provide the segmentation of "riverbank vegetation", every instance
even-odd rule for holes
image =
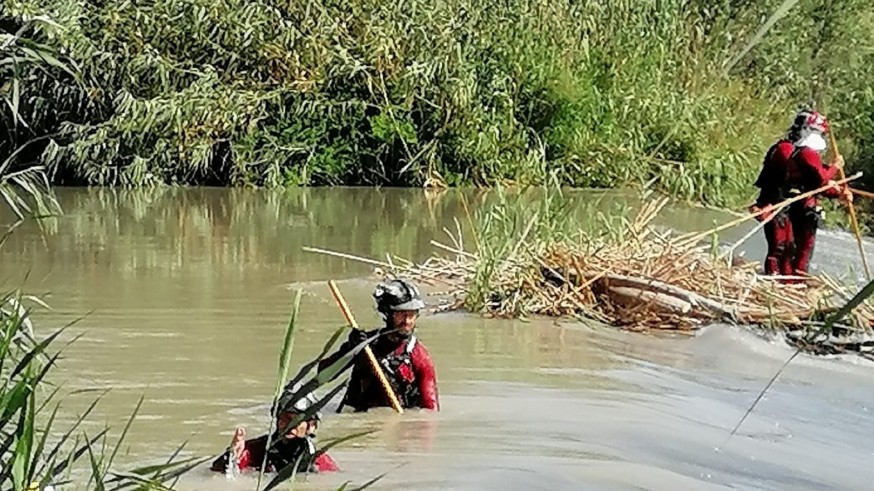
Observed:
[[[63,384],[50,380],[61,354],[52,346],[61,339],[70,324],[46,336],[34,332],[29,305],[45,305],[38,300],[15,291],[0,297],[0,437],[3,443],[0,447],[0,482],[4,489],[40,491],[65,488],[69,483],[85,489],[137,490],[156,489],[171,491],[183,475],[212,460],[214,456],[186,455],[184,441],[165,461],[144,463],[122,470],[115,462],[144,400],[140,399],[118,437],[111,442],[109,427],[93,433],[87,429],[91,414],[102,397],[96,397],[68,428],[60,429],[58,423],[69,409],[62,407],[63,402],[80,391],[67,391]],[[278,400],[284,389],[300,384],[300,388],[283,396],[282,405],[271,410],[271,424],[264,433],[283,430],[275,428],[275,412],[292,406],[309,393],[327,385],[333,385],[332,389],[289,424],[294,425],[319,411],[344,388],[348,377],[340,377],[344,367],[364,346],[359,346],[315,376],[309,373],[341,335],[345,327],[339,328],[326,344],[319,358],[301,365],[301,369],[287,384],[296,327],[299,323],[300,292],[298,290],[279,356],[278,376],[274,400]],[[263,471],[259,474],[256,489],[269,490],[296,476],[298,461],[288,467],[270,474],[262,489]],[[363,436],[369,432],[344,436],[325,441],[318,452],[323,452],[349,440]],[[365,489],[380,479],[384,474],[355,489]],[[226,474],[229,479],[236,475],[231,467]]]
[[[785,129],[798,105],[813,102],[830,116],[851,169],[874,169],[874,150],[867,144],[874,136],[874,15],[862,0],[736,2],[591,0],[567,5],[519,0],[490,5],[464,0],[433,2],[276,2],[272,0],[105,2],[78,0],[3,0],[4,72],[0,158],[25,145],[15,162],[46,164],[55,183],[137,186],[165,183],[284,186],[349,184],[417,186],[443,185],[544,184],[551,176],[568,186],[608,188],[648,185],[677,198],[739,208],[751,202],[758,165],[767,146]]]

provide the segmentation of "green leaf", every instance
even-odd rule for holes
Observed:
[[[85,446],[88,453],[92,471],[89,483],[93,480],[94,482],[94,491],[104,491],[104,478],[98,460],[93,451],[91,440],[87,440],[87,433],[85,434],[86,440]]]
[[[353,489],[352,491],[362,491],[367,488],[368,488],[377,482],[382,479],[387,475],[389,471],[386,471],[386,472],[372,479],[363,485],[359,487]]]
[[[109,473],[114,477],[110,481],[114,480],[127,481],[129,486],[139,485],[143,485],[143,489],[149,489],[147,490],[156,489],[162,491],[174,491],[170,488],[168,488],[158,481],[153,479],[146,478],[140,475],[128,472],[120,471],[116,472],[114,471]],[[115,489],[123,489],[123,487],[112,488]]]
[[[311,393],[319,387],[328,383],[334,379],[340,374],[350,368],[351,368],[353,359],[371,342],[382,334],[378,333],[361,342],[335,361],[335,362],[316,373],[314,377],[300,387],[291,397],[291,401],[297,401],[305,394]]]
[[[316,359],[308,363],[302,367],[294,378],[286,384],[286,388],[291,388],[298,384],[305,376],[308,373],[320,363],[333,345],[335,344],[337,340],[347,327],[348,326],[340,326],[332,335],[324,346],[322,351]]]
[[[9,378],[13,378],[19,374],[25,367],[29,366],[31,361],[45,350],[66,328],[65,327],[58,330],[40,343],[34,348],[29,351],[21,360],[12,372]]]
[[[48,474],[53,479],[57,477],[80,458],[90,446],[87,442],[70,454],[64,461],[53,467]],[[74,430],[91,410],[96,405],[97,401],[94,401],[88,410],[85,415],[81,416],[75,425],[68,432],[56,446],[50,454],[48,461],[53,463],[60,448],[68,439]],[[98,434],[90,443],[91,445],[108,433],[108,429],[105,429]]]
[[[854,309],[860,305],[874,293],[874,279],[868,283],[851,299],[845,304],[832,316],[826,319],[824,326],[814,335],[817,335],[832,329],[835,324],[841,320]]]
[[[97,404],[110,390],[105,388],[101,394],[89,404],[87,409],[79,417],[55,445],[52,449],[43,465],[37,474],[41,474],[49,467],[51,467],[58,453],[70,437],[94,409]],[[64,471],[67,465],[63,462],[53,469],[50,474],[54,477]]]
[[[206,457],[202,457],[196,460],[189,459],[190,462],[177,469],[170,470],[161,474],[157,479],[161,482],[165,482],[172,479],[177,479],[184,474],[205,463],[213,459],[212,455]]]
[[[283,384],[287,377],[291,355],[293,350],[294,336],[298,320],[302,290],[297,290],[294,301],[292,311],[283,341],[280,353],[279,361],[278,382],[276,392],[276,397],[281,393]]]
[[[19,46],[19,49],[26,54],[32,57],[36,61],[40,60],[50,65],[61,69],[72,76],[74,75],[72,71],[64,63],[59,60],[52,54],[50,49],[42,45],[38,45],[34,43],[29,43],[32,47]]]
[[[144,396],[141,396],[136,406],[130,416],[114,448],[106,465],[107,470],[110,468],[130,428],[144,401]]]
[[[274,404],[271,424],[271,428],[275,421],[277,415],[281,410],[278,403],[283,389],[284,382],[287,377],[291,355],[293,350],[294,334],[296,329],[299,313],[302,292],[299,288],[296,293],[289,322],[286,328],[283,343],[280,352],[278,376],[276,387],[274,393]],[[266,465],[267,457],[267,452],[265,452],[262,462],[258,477],[257,488],[260,488],[261,483]],[[271,442],[272,432],[269,432],[267,442],[267,447],[271,447]]]
[[[0,400],[0,407],[4,411],[0,417],[0,430],[4,429],[6,424],[21,408],[25,407],[30,390],[28,380],[24,379],[18,381],[12,389],[5,392]]]
[[[12,473],[14,489],[26,489],[30,483],[30,476],[28,471],[31,467],[31,453],[33,444],[34,414],[35,399],[32,394],[28,398],[26,406],[21,412],[18,427],[16,430],[17,441],[13,456]]]
[[[34,452],[35,457],[32,462],[28,473],[31,479],[36,475],[37,467],[39,461],[39,457],[42,457],[46,442],[51,432],[52,427],[58,411],[60,404],[56,404],[48,420],[43,429],[43,434],[38,443]]]

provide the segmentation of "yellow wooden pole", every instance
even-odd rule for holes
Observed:
[[[857,243],[861,257],[867,280],[871,282],[871,275],[864,251],[862,238],[860,232],[853,202],[850,199],[848,206],[850,215],[851,225],[857,240]],[[828,133],[831,145],[836,159],[840,157],[833,131],[830,129]],[[839,170],[839,176],[841,180],[845,179],[845,174],[842,166]]]
[[[746,221],[753,219],[766,213],[765,208],[754,213],[749,214],[727,223],[704,232],[694,232],[677,237],[674,241],[674,245],[681,248],[691,246],[710,235],[735,226]],[[780,209],[798,201],[825,191],[833,185],[829,184],[828,185],[806,192],[783,201],[774,205],[772,211],[776,213]],[[858,172],[852,176],[843,178],[834,184],[841,185],[858,178],[862,176],[862,172]]]

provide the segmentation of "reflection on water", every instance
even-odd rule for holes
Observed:
[[[469,225],[460,197],[464,195],[472,211],[497,200],[496,192],[485,190],[448,190],[440,191],[356,188],[298,188],[283,190],[203,188],[111,189],[81,189],[60,188],[57,193],[65,214],[44,242],[34,239],[35,226],[14,235],[1,253],[42,259],[32,265],[41,274],[50,269],[74,266],[88,276],[110,269],[125,279],[180,278],[198,275],[200,280],[231,275],[245,276],[259,275],[281,266],[289,269],[291,281],[305,281],[330,274],[341,278],[369,273],[369,266],[301,251],[303,245],[342,251],[382,260],[388,253],[419,262],[436,251],[429,241],[446,239],[445,230],[468,229]],[[573,220],[583,226],[597,223],[596,210],[615,216],[639,205],[637,197],[593,191],[566,192],[567,199],[575,205]],[[665,210],[658,222],[683,229],[708,228],[720,214],[679,207]]]
[[[143,190],[60,189],[57,194],[66,214],[46,236],[27,223],[0,250],[0,266],[6,286],[24,284],[28,291],[47,295],[53,310],[36,314],[35,328],[42,333],[86,314],[64,338],[86,331],[85,336],[67,349],[53,380],[66,383],[68,389],[111,389],[95,411],[90,432],[108,422],[118,431],[143,393],[146,398],[119,461],[148,462],[167,456],[182,440],[189,440],[183,455],[210,455],[223,450],[235,426],[244,424],[252,435],[267,427],[267,404],[274,388],[279,346],[293,296],[287,285],[303,288],[302,323],[294,346],[297,365],[312,358],[343,319],[324,282],[335,278],[362,326],[379,322],[372,307],[370,265],[301,251],[305,245],[381,259],[388,253],[418,261],[435,252],[430,240],[445,240],[444,228],[468,227],[461,196],[473,211],[496,199],[494,192],[346,189],[249,190],[200,188]],[[867,369],[840,364],[801,367],[786,377],[745,425],[745,431],[765,438],[740,438],[720,455],[713,451],[785,355],[783,349],[720,327],[697,338],[639,335],[570,322],[509,322],[455,313],[422,316],[420,334],[437,364],[442,413],[375,411],[362,415],[325,413],[324,439],[373,428],[376,433],[331,451],[344,470],[340,475],[309,477],[302,489],[332,489],[349,480],[360,483],[389,470],[381,489],[722,489],[730,485],[751,489],[860,489],[868,482],[860,474],[874,450],[871,443],[857,441],[853,451],[841,442],[874,429],[861,408],[872,407]],[[637,197],[582,191],[570,194],[574,206],[569,217],[583,227],[597,219],[597,211],[614,213],[640,205]],[[665,211],[658,222],[685,230],[707,230],[721,214],[677,207]],[[254,489],[254,480],[228,482],[203,470],[182,482],[185,489]],[[93,393],[66,399],[61,415],[67,423],[87,405]],[[840,365],[842,386],[820,374]],[[827,419],[832,437],[823,436],[815,421]],[[828,470],[816,473],[808,469],[828,463]],[[853,242],[835,249],[852,253]],[[725,237],[743,236],[749,226]]]

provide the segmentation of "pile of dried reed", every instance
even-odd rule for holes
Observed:
[[[383,275],[406,277],[425,284],[449,286],[438,293],[451,299],[436,310],[467,309],[498,317],[516,317],[528,315],[587,318],[635,331],[658,329],[689,332],[715,322],[756,325],[792,330],[817,325],[824,314],[837,308],[853,296],[826,275],[797,277],[793,283],[785,283],[757,274],[757,264],[731,261],[700,244],[712,231],[673,237],[670,231],[658,232],[652,225],[653,220],[669,200],[665,198],[647,202],[630,224],[622,241],[609,238],[582,241],[526,239],[531,222],[519,242],[505,254],[484,256],[463,250],[459,237],[452,237],[453,246],[431,241],[448,255],[435,255],[419,265],[397,258],[383,262],[315,249],[311,250],[365,261],[378,266]],[[874,318],[874,310],[864,303],[847,319],[845,327],[868,330],[868,319]]]

